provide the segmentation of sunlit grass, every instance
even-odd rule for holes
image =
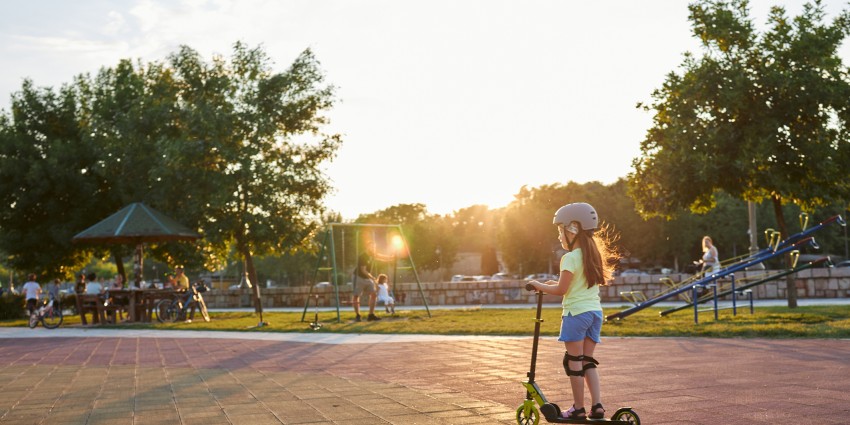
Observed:
[[[752,316],[747,309],[740,309],[735,317],[730,310],[721,310],[717,322],[712,312],[701,312],[699,324],[695,324],[692,310],[679,312],[663,317],[658,314],[663,309],[649,308],[619,321],[606,322],[603,328],[603,336],[644,337],[709,337],[738,338],[850,338],[850,306],[807,306],[794,309],[783,307],[759,307]],[[431,319],[424,310],[402,310],[396,316],[382,315],[383,320],[372,322],[354,322],[354,314],[350,311],[341,311],[341,321],[337,323],[336,312],[320,312],[319,320],[324,326],[316,332],[331,333],[376,333],[463,335],[531,335],[534,327],[534,307],[530,306],[526,309],[485,309],[473,307],[466,309],[431,309]],[[206,323],[197,316],[192,323],[148,323],[105,325],[101,328],[138,329],[291,332],[313,332],[308,325],[314,320],[314,312],[310,311],[301,322],[302,313],[265,312],[262,319],[269,324],[258,328],[259,316],[248,312],[234,312],[212,313],[212,322]],[[560,308],[548,307],[543,310],[542,336],[554,336],[558,334],[560,319]],[[66,316],[63,327],[80,326],[79,316]],[[26,320],[0,321],[0,326],[26,326]],[[618,309],[608,309],[605,314],[614,313]]]

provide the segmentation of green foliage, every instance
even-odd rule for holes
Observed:
[[[20,294],[12,294],[5,291],[1,297],[0,295],[0,320],[9,320],[24,319],[27,317],[25,307],[24,295]]]
[[[261,48],[251,48],[236,42],[230,61],[217,57],[206,63],[195,50],[184,46],[164,63],[134,64],[128,60],[101,69],[95,77],[80,75],[59,90],[36,89],[29,80],[13,96],[12,115],[0,114],[0,199],[7,207],[0,211],[0,250],[8,255],[4,262],[16,270],[36,271],[41,278],[64,277],[87,262],[92,251],[100,257],[111,251],[120,270],[128,248],[101,246],[90,248],[71,245],[71,237],[129,203],[143,201],[204,235],[196,244],[161,244],[151,247],[149,253],[171,265],[179,262],[189,267],[220,266],[234,249],[247,260],[252,279],[256,280],[250,256],[290,252],[309,246],[317,225],[314,219],[325,210],[321,201],[331,188],[320,167],[334,157],[341,143],[340,136],[322,132],[327,120],[322,114],[334,104],[334,87],[327,84],[312,51],[306,49],[285,72],[274,72],[271,60]]]
[[[686,54],[681,73],[670,73],[661,88],[653,93],[654,103],[645,109],[655,111],[654,122],[641,145],[642,156],[633,161],[634,172],[629,175],[629,188],[642,215],[670,217],[686,209],[703,213],[717,205],[717,195],[723,191],[735,198],[756,201],[768,199],[777,204],[793,203],[810,212],[850,196],[850,183],[846,178],[846,164],[850,162],[850,85],[837,51],[850,29],[849,13],[843,12],[830,24],[824,24],[823,6],[818,2],[807,4],[800,16],[789,19],[781,7],[771,9],[767,32],[756,34],[744,0],[718,2],[705,0],[689,5],[694,34],[703,44],[704,54],[700,59]]]
[[[92,172],[96,159],[95,150],[84,142],[85,134],[78,124],[80,95],[74,86],[65,86],[57,93],[48,89],[36,89],[30,80],[25,80],[21,90],[12,96],[11,115],[0,114],[0,203],[5,206],[0,211],[0,250],[5,253],[4,263],[13,269],[38,274],[40,279],[66,277],[71,269],[81,266],[87,259],[88,253],[71,244],[71,237],[91,223],[91,211],[99,205],[98,188],[102,183]]]
[[[73,293],[63,295],[59,301],[60,308],[73,314],[78,314],[76,301],[78,296],[74,293]]]

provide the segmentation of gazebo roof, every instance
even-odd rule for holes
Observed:
[[[106,243],[128,243],[161,242],[199,239],[200,235],[183,225],[142,203],[134,203],[127,206],[87,229],[79,233],[71,239],[75,242]]]

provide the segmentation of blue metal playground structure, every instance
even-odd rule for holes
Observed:
[[[809,216],[802,214],[801,219],[802,231],[782,241],[780,234],[772,229],[764,231],[768,241],[768,247],[754,254],[735,259],[733,263],[723,267],[719,271],[708,274],[698,274],[677,284],[668,279],[661,280],[668,285],[668,289],[650,299],[636,292],[620,293],[634,303],[633,307],[606,316],[606,321],[619,320],[670,298],[680,296],[686,299],[686,305],[661,312],[662,316],[694,306],[695,322],[698,322],[698,304],[714,300],[715,318],[717,314],[717,298],[731,294],[733,309],[736,308],[737,297],[741,292],[753,287],[815,266],[829,260],[825,257],[802,265],[796,264],[800,248],[807,246],[817,249],[817,244],[811,235],[829,225],[835,223],[845,227],[845,220],[838,214],[806,230]],[[734,273],[752,268],[766,261],[787,254],[793,258],[793,263],[788,270],[763,274],[755,281],[737,285]],[[712,288],[712,292],[699,297],[700,292],[708,288]]]

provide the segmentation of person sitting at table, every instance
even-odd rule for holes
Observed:
[[[75,293],[77,294],[81,294],[85,293],[86,281],[86,276],[84,273],[80,273],[78,277],[78,279],[75,286]]]
[[[120,320],[124,320],[123,313],[129,305],[129,297],[126,295],[118,295],[112,294],[110,297],[109,302],[122,308],[117,311],[119,321]],[[124,289],[124,277],[120,274],[116,274],[113,280],[109,285],[107,290],[114,291]],[[111,321],[115,322],[115,318],[113,316]]]
[[[177,284],[176,278],[174,274],[170,273],[166,275],[166,278],[163,284],[163,289],[172,289],[176,288]]]
[[[119,290],[124,289],[123,278],[124,277],[120,274],[116,274],[114,278],[110,284],[109,287],[110,290]]]
[[[184,268],[181,264],[175,267],[175,276],[176,282],[175,289],[179,291],[185,291],[189,289],[190,282],[188,277],[184,273]]]
[[[96,274],[92,272],[87,275],[87,280],[85,288],[85,293],[88,294],[96,294],[94,295],[101,294],[104,290],[103,286],[98,280]]]

